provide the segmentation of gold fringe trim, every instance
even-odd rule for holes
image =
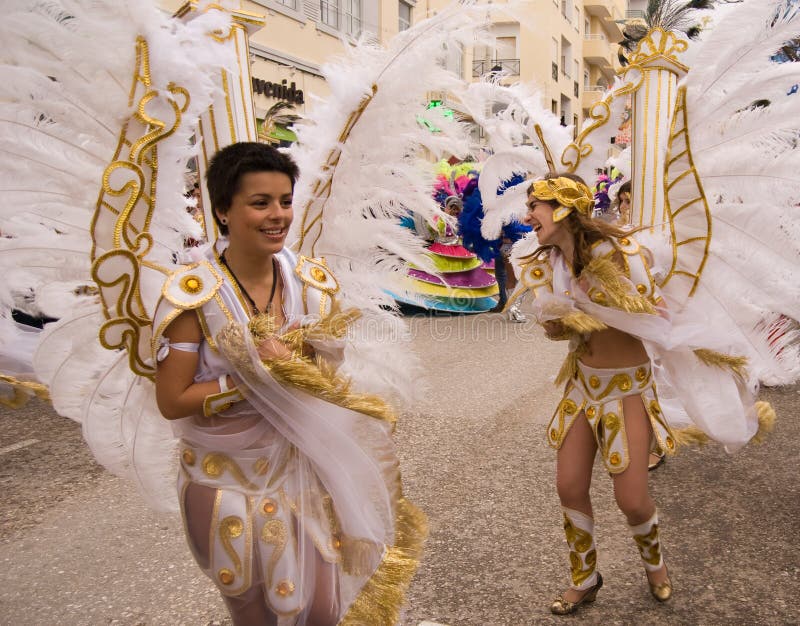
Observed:
[[[306,358],[297,356],[289,359],[264,360],[263,363],[273,377],[281,383],[293,386],[331,403],[394,424],[397,420],[397,416],[383,399],[376,395],[352,392],[350,379],[337,374],[334,368],[319,358],[313,362]]]
[[[559,386],[576,377],[578,372],[578,363],[579,359],[586,351],[586,342],[581,342],[576,348],[568,353],[563,363],[555,380],[555,385]]]
[[[747,376],[747,371],[746,367],[748,363],[747,357],[738,356],[734,356],[707,349],[697,349],[693,352],[701,361],[707,365],[724,369],[729,369],[742,380],[746,380]]]
[[[768,433],[772,431],[777,420],[777,416],[775,411],[771,404],[765,401],[757,401],[755,404],[758,418],[759,426],[758,430],[751,440],[755,443],[760,444],[765,440]]]
[[[589,274],[599,282],[605,290],[610,305],[630,313],[640,313],[655,314],[656,310],[654,305],[646,298],[637,293],[635,295],[631,293],[629,288],[623,280],[625,273],[610,259],[600,257],[592,259],[587,265],[581,275]]]
[[[424,540],[427,535],[427,518],[420,510],[404,498],[399,498],[397,506],[397,515],[395,523],[395,545],[387,549],[380,564],[363,588],[340,622],[338,626],[393,626],[398,623],[407,588],[418,566]]]
[[[569,313],[560,319],[561,323],[566,327],[580,334],[589,333],[606,329],[607,325],[601,321],[581,311],[576,310]]]
[[[0,381],[11,386],[13,390],[13,396],[9,397],[0,396],[0,404],[9,408],[16,409],[26,405],[34,395],[40,399],[46,401],[50,402],[50,397],[48,387],[42,384],[30,381],[24,381],[8,375],[0,374]]]
[[[351,388],[352,382],[349,378],[337,374],[335,368],[320,358],[311,359],[303,355],[302,337],[312,334],[319,337],[327,330],[345,333],[347,321],[356,319],[357,313],[349,312],[332,316],[306,329],[301,328],[276,337],[291,347],[293,352],[292,358],[263,360],[263,365],[278,382],[293,386],[319,398],[337,405],[387,422],[394,425],[398,418],[386,401],[377,395],[353,392]],[[242,327],[231,321],[217,336],[218,344],[226,358],[240,371],[256,374],[249,358]],[[275,319],[267,315],[258,315],[250,320],[248,327],[256,344],[275,334]]]
[[[776,413],[770,403],[763,401],[757,401],[754,405],[758,420],[758,430],[751,439],[750,442],[758,444],[762,443],[766,438],[767,434],[771,432],[777,419]],[[710,441],[709,436],[696,427],[688,427],[683,429],[673,430],[677,445],[704,445]]]

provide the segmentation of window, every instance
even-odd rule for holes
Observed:
[[[557,64],[559,57],[559,49],[558,40],[554,38],[552,40],[552,60]]]
[[[551,100],[551,109],[552,113],[557,115],[558,113],[558,102],[555,100]]]
[[[351,35],[357,36],[361,33],[362,21],[361,0],[338,0],[343,7],[342,12],[343,26],[342,30]]]
[[[590,85],[590,75],[589,70],[584,70],[584,90],[588,90]]]
[[[412,11],[412,6],[409,4],[400,0],[399,5],[399,17],[398,30],[401,31],[408,29],[411,25]]]
[[[361,4],[361,0],[320,0],[320,19],[322,23],[335,29],[340,30],[347,34],[354,36],[358,36],[361,32],[362,21]]]
[[[496,51],[497,59],[518,59],[516,49],[516,37],[497,37],[495,41],[496,45]]]
[[[298,9],[297,8],[297,0],[274,0],[275,3],[285,6],[294,10]]]

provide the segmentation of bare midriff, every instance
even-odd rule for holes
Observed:
[[[634,337],[615,328],[608,328],[590,334],[586,342],[586,350],[580,357],[580,361],[589,367],[606,368],[620,368],[636,366],[648,361],[648,355],[641,341]]]

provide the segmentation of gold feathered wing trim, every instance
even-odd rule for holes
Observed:
[[[609,305],[629,313],[638,313],[655,314],[656,310],[654,305],[645,297],[637,293],[632,293],[630,288],[623,279],[627,276],[611,259],[600,257],[592,259],[581,274],[590,276],[599,282],[605,290]]]
[[[757,431],[750,441],[757,443],[762,443],[765,439],[768,433],[772,431],[777,418],[776,413],[771,404],[765,401],[757,401],[754,405],[757,414],[759,427]],[[680,445],[704,445],[710,441],[709,436],[697,427],[689,427],[681,429],[673,429],[676,441]]]
[[[294,350],[291,358],[261,360],[263,365],[274,379],[283,384],[300,389],[314,396],[342,407],[394,424],[398,418],[387,402],[377,395],[356,392],[352,391],[350,378],[337,374],[335,368],[321,358],[311,359],[302,355],[302,339],[307,336],[321,337],[325,335],[335,338],[343,336],[348,322],[357,317],[357,313],[351,312],[328,317],[308,328],[300,328],[281,335],[275,335],[275,319],[265,314],[257,316],[250,320],[248,327],[254,341],[258,343],[272,336],[284,342]],[[235,322],[231,322],[218,333],[217,341],[226,357],[237,367],[249,372],[253,366],[249,359],[242,326]]]
[[[28,402],[34,395],[39,398],[45,401],[50,401],[49,389],[44,385],[36,382],[20,380],[12,376],[0,374],[0,381],[11,386],[14,394],[10,397],[0,396],[0,404],[9,408],[14,409],[20,408],[28,403]]]
[[[743,380],[747,380],[747,372],[746,367],[748,363],[747,357],[739,356],[734,356],[707,349],[697,349],[693,352],[703,363],[707,365],[729,370]]]
[[[380,564],[360,592],[340,622],[338,626],[392,626],[398,623],[400,610],[405,598],[405,592],[418,566],[424,541],[427,535],[427,519],[424,513],[404,498],[399,498],[397,505],[394,546],[387,548]]]

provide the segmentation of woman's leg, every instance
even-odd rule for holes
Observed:
[[[308,611],[307,626],[334,626],[338,623],[340,610],[338,588],[337,566],[325,561],[315,549],[315,566],[316,570],[314,595]]]
[[[652,428],[640,396],[629,396],[623,399],[623,408],[629,455],[629,465],[623,472],[613,475],[615,498],[620,509],[626,517],[636,539],[645,563],[648,579],[653,584],[661,584],[667,580],[667,570],[660,558],[660,546],[655,504],[649,493],[648,484],[648,466]],[[658,558],[654,558],[655,552],[659,553]]]
[[[557,455],[557,466],[556,485],[564,516],[564,526],[570,550],[570,557],[572,585],[561,597],[568,603],[579,602],[596,583],[596,555],[593,536],[593,526],[590,490],[593,466],[597,448],[595,439],[585,415],[581,413],[575,420],[566,435]]]
[[[184,499],[184,509],[186,520],[187,540],[195,559],[203,570],[208,570],[210,563],[210,532],[216,489],[190,483],[185,490]],[[222,595],[235,626],[248,626],[254,624],[269,626],[277,624],[275,615],[268,610],[261,585],[255,585],[243,594],[231,597]]]

